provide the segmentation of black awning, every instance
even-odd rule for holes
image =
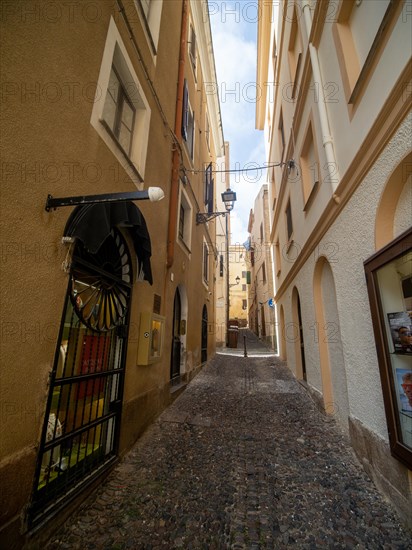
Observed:
[[[90,253],[95,254],[109,235],[113,227],[126,227],[133,241],[135,251],[138,259],[139,271],[137,278],[147,280],[151,285],[153,282],[150,262],[151,252],[151,242],[144,217],[136,205],[130,201],[126,202],[101,203],[77,206],[69,218],[64,231],[64,236],[79,239]]]

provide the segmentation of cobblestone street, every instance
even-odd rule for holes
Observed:
[[[48,549],[184,549],[274,549],[290,547],[308,549],[326,548],[399,549],[412,548],[410,534],[400,526],[394,513],[366,476],[334,422],[319,412],[305,390],[294,378],[284,363],[266,353],[263,347],[249,338],[249,357],[243,357],[239,351],[218,354],[189,385],[184,393],[160,416],[103,484],[49,542]]]

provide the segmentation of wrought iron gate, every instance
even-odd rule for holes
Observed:
[[[117,229],[113,229],[96,254],[90,254],[78,240],[73,254],[70,278],[56,352],[36,472],[32,504],[30,510],[30,523],[35,523],[55,510],[57,503],[64,503],[115,461],[117,452],[122,404],[129,311],[132,283],[132,266],[128,247],[121,233]]]

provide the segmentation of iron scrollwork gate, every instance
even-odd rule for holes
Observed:
[[[90,254],[79,240],[73,252],[69,287],[67,293],[51,379],[51,383],[36,472],[32,504],[30,510],[30,522],[36,523],[56,508],[56,504],[65,502],[116,460],[122,405],[129,311],[132,285],[132,265],[129,250],[121,233],[114,228],[95,254]]]

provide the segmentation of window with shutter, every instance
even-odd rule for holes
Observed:
[[[205,171],[205,183],[204,202],[208,213],[212,213],[214,210],[214,181],[212,175],[212,162],[207,167]]]
[[[112,66],[110,78],[103,111],[103,118],[122,148],[129,157],[130,154],[135,118],[135,107],[129,98],[121,81],[115,69]]]
[[[196,36],[192,24],[190,27],[189,49],[189,54],[192,66],[194,71],[196,71]]]
[[[182,125],[181,130],[183,139],[187,141],[188,133],[187,135],[188,121],[188,103],[189,97],[187,80],[185,78],[184,83],[183,97],[182,120]]]
[[[203,279],[206,284],[208,284],[209,274],[209,260],[208,247],[206,243],[204,241],[203,246]]]

